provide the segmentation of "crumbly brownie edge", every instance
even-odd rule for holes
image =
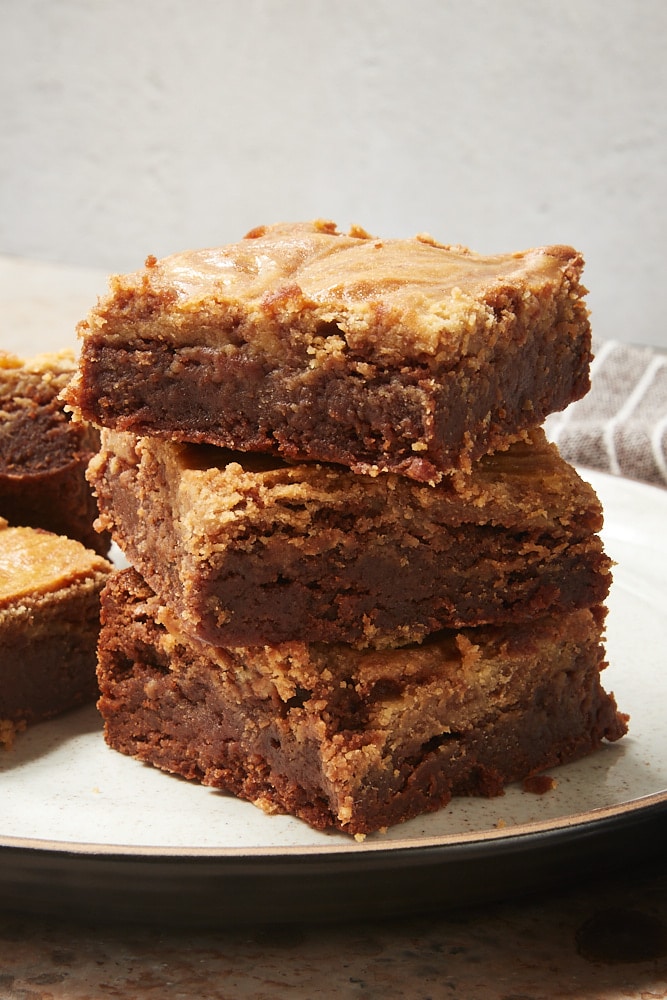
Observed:
[[[313,368],[329,355],[350,353],[365,364],[401,365],[415,361],[431,368],[447,357],[451,362],[468,354],[485,363],[497,340],[517,338],[540,323],[587,323],[586,290],[581,283],[584,259],[572,246],[548,246],[488,257],[461,247],[446,246],[426,236],[405,240],[377,240],[357,229],[347,237],[317,222],[261,227],[236,244],[177,253],[161,260],[150,257],[141,272],[111,277],[109,294],[101,299],[78,329],[83,338],[99,330],[107,343],[127,344],[132,340],[166,340],[183,345],[257,344],[271,365],[308,353]]]
[[[531,336],[498,343],[496,353],[480,372],[476,359],[464,358],[456,368],[436,374],[420,367],[388,369],[365,368],[363,376],[336,357],[317,368],[309,369],[307,357],[272,368],[246,346],[238,348],[187,347],[179,350],[166,343],[144,342],[136,349],[116,348],[91,335],[83,344],[79,376],[68,397],[86,418],[105,426],[182,440],[202,441],[239,450],[275,452],[291,459],[318,460],[345,464],[357,472],[393,471],[423,482],[437,482],[445,473],[469,468],[472,461],[519,438],[523,432],[542,423],[546,416],[585,394],[589,389],[590,329],[586,323],[540,328]]]
[[[524,524],[502,528],[502,511],[494,507],[489,525],[431,523],[432,508],[420,508],[418,492],[444,490],[402,482],[385,490],[386,478],[361,480],[353,473],[324,470],[316,480],[311,465],[304,471],[314,479],[313,498],[284,493],[291,481],[276,474],[276,520],[271,519],[271,490],[262,491],[261,478],[220,476],[214,490],[218,499],[225,489],[238,498],[241,513],[236,521],[226,508],[218,523],[207,503],[212,472],[208,469],[194,499],[179,498],[178,478],[168,461],[170,454],[149,440],[104,432],[104,447],[89,469],[104,520],[122,550],[159,595],[180,614],[184,628],[194,636],[222,646],[300,640],[378,645],[414,642],[440,628],[526,620],[554,608],[560,611],[599,604],[607,597],[611,566],[598,536],[586,528],[598,515],[598,507],[584,489],[559,515],[572,526],[566,527],[554,516],[553,533]],[[349,479],[351,492],[365,491],[346,507],[340,499]],[[451,509],[454,520],[466,514],[455,499]],[[469,518],[481,518],[479,505],[470,507]],[[395,504],[397,523],[392,525],[387,513]],[[182,514],[197,515],[184,527]],[[284,521],[293,512],[294,524]],[[257,499],[260,509],[250,514]],[[445,517],[445,501],[438,516]]]
[[[150,619],[147,587],[132,577],[118,576],[105,593],[98,673],[102,695],[98,706],[105,720],[106,740],[112,748],[158,767],[247,798],[268,811],[290,812],[320,829],[333,826],[353,834],[365,834],[445,805],[454,794],[497,795],[508,782],[587,754],[599,746],[603,739],[616,740],[624,734],[627,722],[600,685],[601,651],[594,628],[588,646],[572,656],[572,676],[563,690],[562,678],[537,686],[534,700],[485,721],[467,732],[450,736],[437,734],[412,755],[394,758],[395,764],[379,758],[372,731],[327,733],[325,718],[303,720],[297,700],[295,704],[300,723],[285,718],[291,704],[259,706],[226,691],[218,671],[200,663],[173,638],[164,645]],[[350,776],[354,778],[348,795],[344,791]],[[122,593],[125,581],[130,580],[130,593]]]

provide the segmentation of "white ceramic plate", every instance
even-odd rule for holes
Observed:
[[[667,812],[667,727],[663,724],[667,697],[667,617],[664,610],[667,593],[667,491],[584,470],[603,501],[606,516],[604,534],[607,551],[617,563],[609,606],[605,687],[615,693],[620,709],[631,714],[630,735],[588,758],[553,771],[558,786],[544,795],[531,794],[514,785],[496,799],[458,799],[437,814],[415,819],[358,843],[343,834],[320,834],[292,817],[267,816],[250,804],[157,771],[109,750],[103,742],[100,721],[93,707],[29,729],[0,758],[0,883],[18,904],[19,898],[46,901],[51,881],[58,884],[61,898],[76,858],[86,857],[91,888],[103,860],[167,862],[159,878],[164,894],[178,882],[181,903],[188,884],[196,888],[197,876],[183,883],[183,862],[204,859],[219,866],[211,870],[242,885],[260,859],[267,879],[285,873],[280,865],[318,861],[317,893],[331,889],[331,876],[369,871],[380,857],[385,868],[425,865],[441,900],[443,889],[431,869],[465,858],[468,881],[457,880],[458,899],[472,877],[474,899],[485,893],[476,876],[481,860],[499,859],[509,876],[497,882],[498,892],[509,879],[520,889],[524,881],[503,856],[538,858],[552,847],[575,843],[588,845],[587,855],[604,856],[590,841],[626,827],[633,837],[646,836],[647,821],[664,823]],[[137,867],[121,865],[120,881],[127,880],[124,897],[131,899]],[[249,916],[258,907],[262,880],[246,900]],[[102,904],[110,889],[105,876],[95,889]],[[207,907],[207,891],[199,884],[196,905]],[[330,910],[337,913],[343,903],[334,889]],[[40,869],[40,892],[35,895],[35,864]],[[312,909],[312,903],[301,908],[296,900],[296,917]],[[406,900],[395,899],[394,910],[405,909]],[[72,900],[81,902],[81,885]]]

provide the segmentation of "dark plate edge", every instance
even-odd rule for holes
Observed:
[[[134,922],[198,927],[266,923],[329,921],[404,916],[493,902],[572,885],[663,856],[667,828],[667,800],[658,800],[636,809],[551,829],[450,844],[356,852],[296,853],[280,855],[174,855],[82,852],[18,847],[0,852],[0,894],[3,910],[81,920]]]

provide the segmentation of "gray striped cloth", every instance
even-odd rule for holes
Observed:
[[[591,390],[583,399],[572,404],[563,412],[550,415],[545,423],[546,435],[557,444],[563,457],[572,464],[598,469],[612,474],[667,487],[667,356],[649,348],[640,348],[613,341],[594,342],[595,357],[591,367]]]

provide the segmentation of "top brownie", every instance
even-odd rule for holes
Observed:
[[[210,443],[239,450],[279,453],[288,459],[334,461],[366,474],[390,470],[431,484],[455,469],[467,470],[480,455],[502,448],[589,389],[590,327],[581,283],[582,257],[572,248],[556,246],[485,257],[461,247],[440,244],[426,235],[404,240],[380,240],[355,227],[345,236],[331,222],[318,222],[260,227],[234,245],[148,259],[144,271],[112,278],[110,292],[79,326],[83,341],[79,374],[68,390],[68,402],[86,418],[108,427],[178,440]]]

